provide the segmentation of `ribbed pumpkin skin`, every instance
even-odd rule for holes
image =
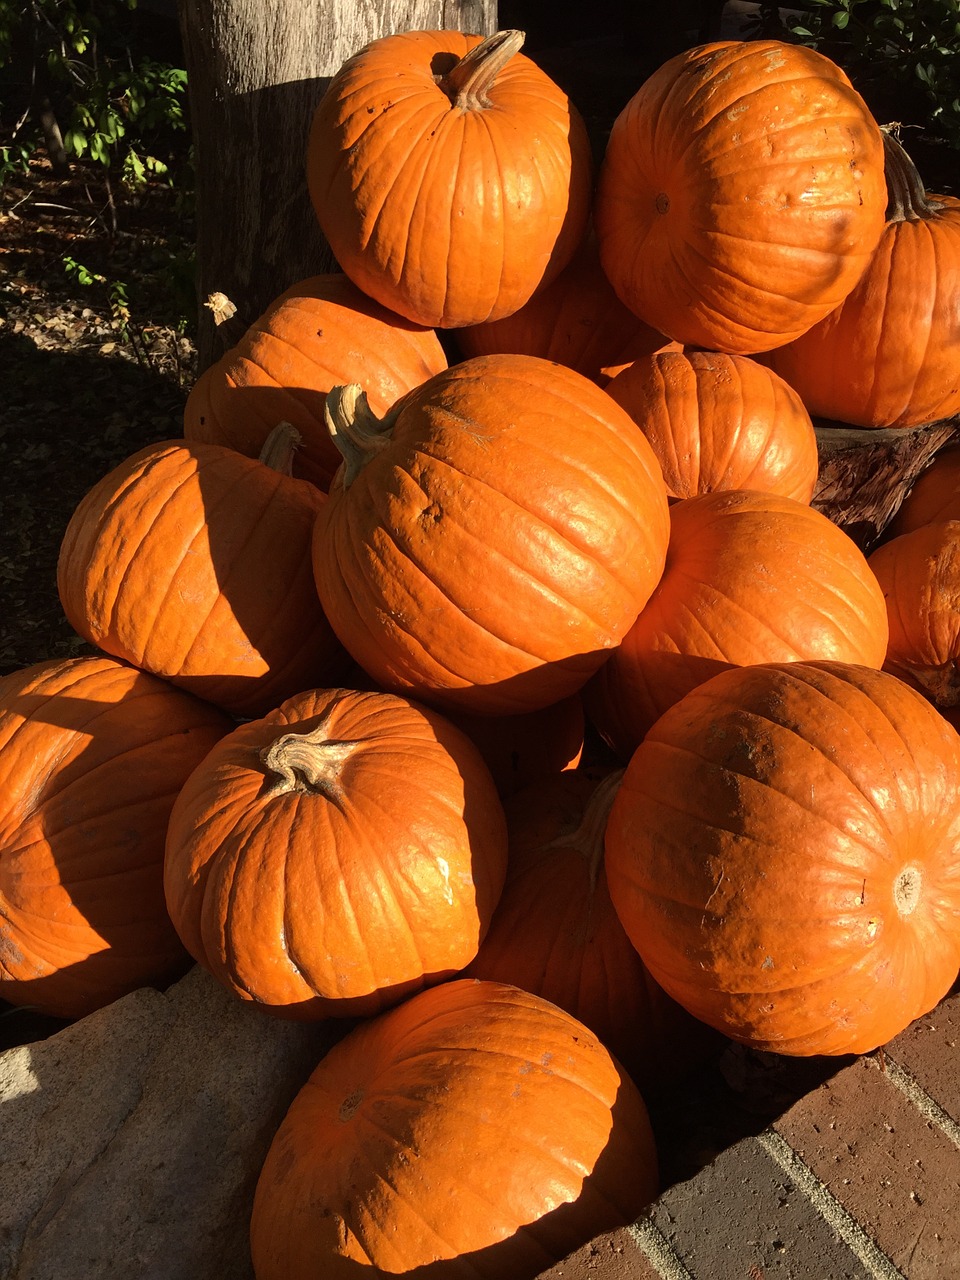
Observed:
[[[881,668],[887,650],[888,628],[884,597],[863,553],[846,533],[810,506],[776,495],[743,490],[702,495],[677,502],[671,508],[671,537],[665,572],[648,605],[585,693],[587,711],[604,736],[626,760],[655,720],[690,690],[728,666],[800,660],[833,660]]]
[[[252,1260],[257,1280],[344,1280],[357,1276],[427,1275],[465,1280],[528,1280],[600,1232],[630,1222],[657,1193],[656,1152],[641,1094],[587,1029],[557,1007],[508,985],[460,980],[430,990],[354,1030],[330,1051],[295,1098],[271,1145],[257,1185],[251,1225]]]
[[[603,267],[620,298],[643,320],[681,343],[739,354],[767,351],[798,336],[837,307],[856,285],[883,230],[886,203],[881,130],[841,69],[821,54],[798,45],[761,40],[708,43],[671,58],[643,84],[613,124],[598,183],[594,217]]]
[[[770,355],[772,366],[798,391],[812,414],[867,428],[909,427],[960,413],[960,332],[956,321],[960,306],[960,198],[933,196],[941,207],[933,217],[889,222],[861,280],[839,308],[806,333]]]
[[[937,453],[929,467],[920,476],[904,499],[885,532],[887,537],[897,537],[925,525],[941,521],[960,519],[960,447],[950,446]]]
[[[957,976],[960,952],[960,737],[923,697],[886,672],[840,663],[790,663],[729,670],[699,687],[663,716],[638,748],[627,769],[607,826],[606,863],[610,892],[621,920],[653,975],[684,1007],[738,1041],[759,1049],[794,1055],[864,1053],[882,1045],[942,999]]]
[[[458,327],[495,319],[517,310],[569,262],[585,233],[592,192],[592,160],[585,125],[563,91],[529,59],[518,52],[506,63],[487,90],[487,105],[455,107],[435,79],[480,42],[480,37],[453,31],[410,31],[375,40],[346,63],[332,81],[315,114],[308,141],[307,182],[320,225],[342,269],[364,292],[413,322],[434,327]]]
[[[650,443],[660,463],[670,498],[684,498],[724,489],[750,489],[775,493],[802,502],[810,502],[817,482],[819,463],[816,436],[811,418],[797,393],[780,377],[749,357],[698,351],[664,351],[636,358],[606,386],[607,393],[630,414]]]
[[[0,997],[15,1005],[30,1005],[49,1015],[79,1018],[139,987],[169,982],[190,963],[166,912],[162,884],[163,839],[172,801],[187,776],[232,724],[221,712],[153,677],[104,656],[37,663],[0,679]]]
[[[341,459],[324,424],[323,409],[327,391],[333,386],[362,379],[374,411],[385,412],[398,398],[447,366],[447,361],[436,334],[386,310],[355,287],[344,274],[329,274],[302,281],[275,300],[235,345],[201,375],[189,393],[184,412],[184,436],[190,440],[223,445],[257,458],[270,431],[283,420],[297,428],[303,440],[294,460],[293,474],[326,491]]]
[[[603,779],[584,772],[570,772],[526,787],[506,803],[509,843],[507,880],[490,929],[466,975],[513,984],[554,1003],[587,1025],[613,1054],[647,1096],[700,1065],[708,1048],[716,1048],[721,1040],[688,1015],[653,980],[624,931],[610,900],[604,867],[604,828],[621,774],[619,770]]]
[[[589,240],[553,282],[536,293],[521,309],[502,319],[458,330],[455,336],[460,349],[467,357],[498,353],[524,354],[542,357],[570,367],[602,386],[633,360],[666,345],[675,345],[636,316],[619,300],[601,268],[596,244]]]
[[[236,728],[188,779],[175,803],[168,830],[164,880],[169,912],[188,951],[229,990],[274,1012],[303,1019],[374,1014],[430,984],[450,978],[473,958],[501,892],[506,864],[506,820],[490,774],[472,743],[439,715],[393,695],[342,690],[313,690],[293,698],[265,717]],[[319,736],[309,755],[318,770],[314,778],[287,753],[290,778],[261,754],[287,734]]]
[[[950,706],[960,703],[960,519],[926,524],[884,543],[871,554],[868,561],[883,593],[888,612],[890,634],[885,666],[911,683],[916,683],[937,705]]]
[[[101,479],[79,503],[66,528],[58,563],[58,587],[65,614],[76,632],[103,651],[168,680],[239,716],[258,715],[299,689],[330,681],[347,661],[323,614],[311,575],[311,542],[314,520],[326,498],[315,486],[294,479],[224,446],[171,440],[141,449]]]
[[[451,709],[492,715],[531,712],[576,692],[622,639],[659,579],[665,556],[669,520],[664,483],[651,449],[629,418],[605,393],[576,372],[531,356],[496,355],[468,360],[431,380],[404,401],[385,448],[373,454],[345,490],[340,472],[317,521],[314,549],[316,582],[327,616],[349,653],[383,686]]]

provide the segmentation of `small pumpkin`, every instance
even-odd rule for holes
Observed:
[[[621,640],[659,579],[667,547],[668,517],[665,486],[652,450],[627,414],[587,378],[532,355],[495,355],[463,361],[403,398],[381,422],[369,413],[359,388],[346,388],[327,397],[328,421],[347,458],[316,521],[314,567],[318,591],[329,621],[351,655],[380,685],[455,711],[493,715],[537,711],[577,692]]]
[[[446,357],[434,331],[413,324],[376,303],[341,274],[327,274],[301,281],[277,298],[221,358],[202,373],[191,390],[184,409],[184,435],[188,440],[224,445],[252,457],[258,457],[273,427],[288,421],[300,434],[300,444],[293,461],[293,474],[326,491],[340,460],[324,422],[323,405],[329,387],[363,378],[374,412],[384,412],[402,395],[446,367]]]
[[[749,357],[693,350],[689,351],[661,351],[637,357],[606,386],[607,393],[629,413],[651,445],[661,465],[669,498],[678,499],[723,489],[750,489],[775,493],[802,502],[810,502],[818,481],[819,457],[814,425],[799,395],[775,373]]]
[[[923,525],[946,520],[960,519],[960,447],[952,443],[936,454],[927,469],[920,475],[904,498],[885,531],[885,537],[890,538],[911,532]]]
[[[915,164],[892,133],[883,132],[889,202],[883,235],[859,282],[841,305],[812,328],[770,355],[772,366],[798,391],[812,414],[866,428],[897,428],[914,426],[960,413],[960,334],[956,319],[960,306],[960,198],[927,194]]]
[[[307,184],[320,225],[342,270],[367,294],[413,322],[432,327],[461,327],[499,318],[517,310],[563,269],[584,237],[592,194],[592,158],[585,125],[565,93],[533,62],[520,53],[524,33],[505,30],[487,38],[448,30],[402,32],[373,41],[348,61],[333,78],[315,114],[308,139]]]
[[[681,343],[738,355],[770,350],[797,337],[838,307],[857,284],[883,231],[886,202],[882,136],[878,125],[843,71],[827,57],[805,46],[770,40],[712,42],[689,49],[668,60],[645,81],[614,122],[599,175],[594,214],[603,268],[622,301],[648,324]]]
[[[939,707],[960,705],[960,526],[960,518],[924,524],[885,543],[872,552],[868,562],[881,588],[887,607],[890,633],[885,666],[925,692]]]
[[[656,980],[690,1012],[739,1042],[761,1050],[794,1055],[866,1053],[882,1045],[939,1002],[954,982],[960,963],[960,737],[928,701],[893,675],[855,664],[799,661],[726,670],[691,692],[658,721],[631,757],[606,826],[606,867],[610,892],[620,920]]]
[[[251,1224],[251,1252],[257,1280],[346,1280],[357,1275],[499,1276],[529,1280],[602,1231],[630,1223],[657,1192],[657,1156],[647,1111],[638,1090],[586,1027],[550,1003],[510,986],[462,979],[422,993],[354,1029],[328,1052],[292,1103],[270,1146],[256,1187]]]
[[[823,659],[859,663],[878,668],[884,663],[888,638],[887,612],[882,591],[861,550],[846,533],[809,505],[770,493],[730,489],[677,501],[670,507],[671,533],[666,569],[647,606],[585,692],[588,716],[625,761],[657,718],[695,686],[730,666],[770,662]]]
[[[295,696],[264,717],[238,726],[193,772],[175,799],[167,836],[163,884],[171,917],[188,951],[230,991],[273,1012],[302,1019],[373,1014],[430,984],[449,979],[474,957],[502,889],[506,859],[506,820],[491,777],[473,743],[440,716],[398,696],[341,689],[317,689]]]
[[[314,522],[326,496],[314,486],[289,474],[296,435],[283,423],[270,436],[260,459],[250,459],[222,445],[172,440],[145,447],[114,468],[85,495],[70,518],[61,544],[57,577],[60,599],[69,622],[84,639],[111,655],[160,676],[238,716],[260,714],[299,689],[334,679],[348,660],[324,616],[312,578],[311,543]]]
[[[525,305],[507,317],[457,330],[454,336],[461,352],[468,357],[497,353],[511,353],[538,356],[571,367],[602,387],[631,361],[662,347],[676,345],[634,315],[617,297],[601,267],[595,238],[588,238],[568,266],[547,286],[537,291]]]
[[[610,900],[604,867],[604,831],[623,770],[615,770],[604,775],[576,770],[528,785],[506,802],[509,847],[506,882],[488,933],[466,972],[468,976],[514,984],[558,1005],[587,1025],[626,1068],[647,1098],[703,1064],[710,1052],[719,1051],[721,1039],[687,1014],[654,981],[624,931]]]
[[[231,726],[229,718],[208,704],[108,656],[89,656],[36,663],[0,678],[0,999],[62,1018],[80,1018],[141,986],[164,985],[182,974],[190,962],[165,909],[162,879],[164,835],[173,799],[191,771]]]

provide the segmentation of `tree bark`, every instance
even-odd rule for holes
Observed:
[[[313,212],[305,185],[305,145],[313,113],[331,77],[347,58],[375,38],[407,29],[459,29],[485,35],[496,30],[496,0],[177,0],[184,45],[195,156],[197,216],[198,355],[200,371],[217,359],[227,344],[219,337],[213,311],[204,304],[210,294],[223,293],[235,306],[241,323],[251,324],[274,298],[299,279],[337,268]]]

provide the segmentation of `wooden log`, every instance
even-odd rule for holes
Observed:
[[[819,477],[811,505],[835,522],[865,551],[869,551],[878,541],[918,477],[944,445],[957,438],[960,421],[960,415],[911,428],[883,429],[863,429],[819,419],[815,421],[820,461]]]

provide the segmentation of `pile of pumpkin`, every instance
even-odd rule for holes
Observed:
[[[58,583],[66,618],[98,654],[34,666],[0,681],[0,990],[7,1000],[75,1018],[143,983],[164,984],[194,958],[236,995],[282,1017],[357,1020],[305,1085],[276,1136],[257,1188],[251,1243],[259,1280],[354,1273],[529,1277],[598,1231],[634,1217],[657,1190],[656,1152],[642,1095],[715,1047],[716,1033],[780,1054],[845,1054],[879,1047],[948,992],[960,966],[960,738],[949,720],[960,641],[960,455],[941,454],[902,508],[897,534],[869,556],[810,504],[818,472],[812,413],[872,427],[919,424],[960,410],[959,202],[928,197],[898,144],[879,128],[841,70],[816,52],[767,41],[705,45],[669,61],[640,88],[614,125],[595,186],[585,127],[565,95],[519,49],[523,36],[414,31],[374,42],[345,65],[316,110],[306,174],[318,217],[344,274],[309,279],[284,293],[192,390],[182,436],[143,450],[101,480],[73,513],[63,541]],[[606,750],[582,759],[586,725]]]

